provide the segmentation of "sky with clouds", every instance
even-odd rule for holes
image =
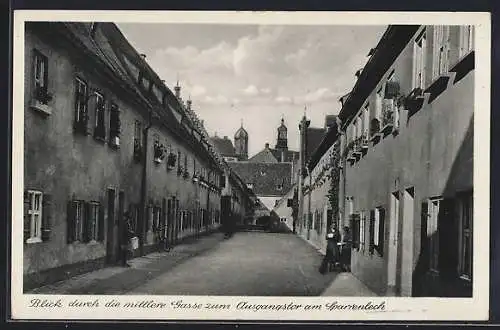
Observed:
[[[276,130],[283,115],[288,129],[288,144],[290,149],[298,150],[298,124],[306,106],[307,115],[311,120],[311,126],[323,127],[325,114],[337,114],[340,109],[339,97],[350,91],[356,80],[354,73],[366,64],[368,51],[376,45],[387,26],[366,26],[244,25],[123,23],[118,25],[123,34],[140,53],[144,53],[149,64],[172,90],[178,78],[182,89],[182,98],[192,98],[193,108],[204,122],[209,135],[228,136],[232,139],[242,122],[249,135],[249,156],[261,150],[268,141],[272,147],[276,141]]]

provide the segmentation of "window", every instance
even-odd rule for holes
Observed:
[[[449,44],[449,26],[443,26],[439,25],[434,27],[433,58],[433,79],[448,71]]]
[[[181,171],[181,159],[182,159],[181,157],[182,155],[180,150],[178,150],[178,155],[177,157],[178,161],[177,163],[178,167],[178,171]]]
[[[68,209],[69,207],[68,213],[69,213],[67,225],[68,231],[68,243],[77,242],[84,242],[84,233],[85,225],[84,227],[85,217],[85,202],[81,200],[74,200],[69,202]]]
[[[365,242],[365,228],[366,216],[365,211],[361,211],[360,214],[359,222],[360,220],[359,227],[359,238],[360,248],[364,250]]]
[[[99,229],[100,229],[99,222],[99,214],[100,206],[99,202],[90,202],[89,205],[89,216],[88,220],[89,230],[89,235],[88,239],[91,241],[98,241],[100,236]]]
[[[94,137],[103,140],[105,139],[105,104],[104,97],[101,93],[95,92],[95,96],[96,100],[95,105],[95,124]]]
[[[47,88],[48,82],[48,58],[39,52],[40,51],[35,50],[34,57],[34,77],[35,87],[35,99],[43,104],[47,104],[50,100],[48,96],[48,92]]]
[[[110,111],[110,142],[112,146],[117,147],[120,145],[120,137],[121,129],[120,114],[119,109],[117,105],[113,103],[111,106]]]
[[[221,175],[220,180],[220,186],[221,188],[225,188],[226,184],[226,177],[225,175]]]
[[[87,124],[88,118],[87,105],[88,93],[87,86],[86,82],[81,79],[77,77],[75,81],[75,115],[74,128],[79,132],[85,134],[87,133]]]
[[[142,155],[142,123],[138,120],[136,120],[134,126],[134,154],[138,160]]]
[[[383,93],[383,89],[384,88],[380,87],[375,96],[375,109],[374,118],[380,121],[382,116],[382,107]]]
[[[383,207],[378,207],[371,211],[370,222],[370,249],[372,253],[375,249],[379,254],[381,256],[383,256],[384,245],[385,231],[385,211]]]
[[[363,111],[363,135],[366,137],[368,137],[369,129],[369,104],[367,103],[364,108]]]
[[[360,246],[361,236],[360,215],[359,212],[355,214],[351,214],[350,217],[350,227],[352,231],[353,236],[352,237],[353,244],[353,248],[359,250]]]
[[[29,243],[42,242],[42,211],[43,193],[39,191],[29,190],[27,193],[28,205],[28,209],[26,213],[27,218],[25,224],[27,233],[26,242]]]
[[[473,30],[473,26],[469,25],[465,26],[461,26],[460,29],[460,39],[459,52],[459,56],[461,57],[467,54],[471,51],[473,50],[473,37],[474,33]]]
[[[419,88],[424,89],[425,81],[425,66],[426,42],[425,29],[415,40],[414,44],[413,55],[413,88]]]
[[[253,189],[254,185],[253,183],[247,183],[247,188],[249,189]]]
[[[438,224],[440,209],[442,198],[434,198],[429,200],[428,207],[428,213],[427,234],[429,245],[429,268],[433,271],[438,272],[439,266],[439,239]]]
[[[472,234],[473,230],[472,226],[473,212],[473,197],[472,192],[460,196],[458,205],[460,229],[459,258],[459,274],[463,279],[472,280],[472,271],[473,239]]]

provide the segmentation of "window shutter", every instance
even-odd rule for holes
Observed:
[[[42,206],[42,240],[47,242],[50,238],[51,228],[52,215],[53,211],[52,196],[51,194],[45,194],[43,195]]]
[[[421,252],[421,259],[424,266],[423,268],[427,271],[430,267],[429,244],[429,239],[427,231],[428,225],[428,202],[424,200],[421,204],[421,248],[420,246]]]
[[[75,80],[75,92],[74,107],[74,120],[73,124],[74,128],[78,128],[79,120],[78,122],[79,110],[79,102],[81,95],[80,97],[79,85],[79,81],[77,80]]]
[[[30,197],[28,191],[24,191],[24,242],[25,242],[30,238],[31,224],[31,218],[29,214],[30,201]]]
[[[440,271],[445,275],[455,276],[457,271],[458,261],[458,235],[455,211],[455,204],[453,199],[446,198],[441,201],[438,222],[439,248],[439,265]]]
[[[74,202],[70,200],[67,204],[67,243],[71,243],[75,241],[75,233],[76,227],[75,218],[76,212],[75,208],[75,204]]]
[[[374,247],[374,239],[375,215],[375,211],[371,209],[370,214],[369,233],[369,249],[370,253],[373,253]]]
[[[104,242],[105,240],[105,225],[104,210],[104,206],[100,204],[99,207],[99,211],[98,224],[97,229],[98,227],[98,241]]]
[[[83,224],[83,241],[85,242],[89,242],[91,238],[92,228],[92,218],[91,220],[92,215],[91,208],[91,204],[87,202],[83,202],[83,214],[82,218]]]
[[[47,94],[48,90],[48,58],[46,57],[44,57],[45,60],[43,61],[44,69],[44,74],[43,78],[44,84],[44,89]]]
[[[380,207],[379,212],[379,238],[378,251],[381,256],[383,256],[385,241],[385,209]]]

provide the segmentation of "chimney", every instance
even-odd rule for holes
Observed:
[[[204,120],[200,120],[201,126],[204,127]]]
[[[265,149],[269,149],[269,143],[265,143]]]
[[[140,55],[143,60],[147,59],[146,58],[146,54],[142,53]]]
[[[192,104],[192,100],[190,99],[189,98],[186,102],[187,109],[190,110],[191,110]]]
[[[228,136],[224,136],[224,138],[223,136],[224,140],[228,140]]]

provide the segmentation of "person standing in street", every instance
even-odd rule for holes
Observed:
[[[340,240],[340,235],[334,224],[332,224],[326,236],[327,241],[327,245],[325,257],[324,257],[321,265],[319,271],[323,274],[330,270],[330,266],[335,266],[339,261],[340,256],[338,244]]]

